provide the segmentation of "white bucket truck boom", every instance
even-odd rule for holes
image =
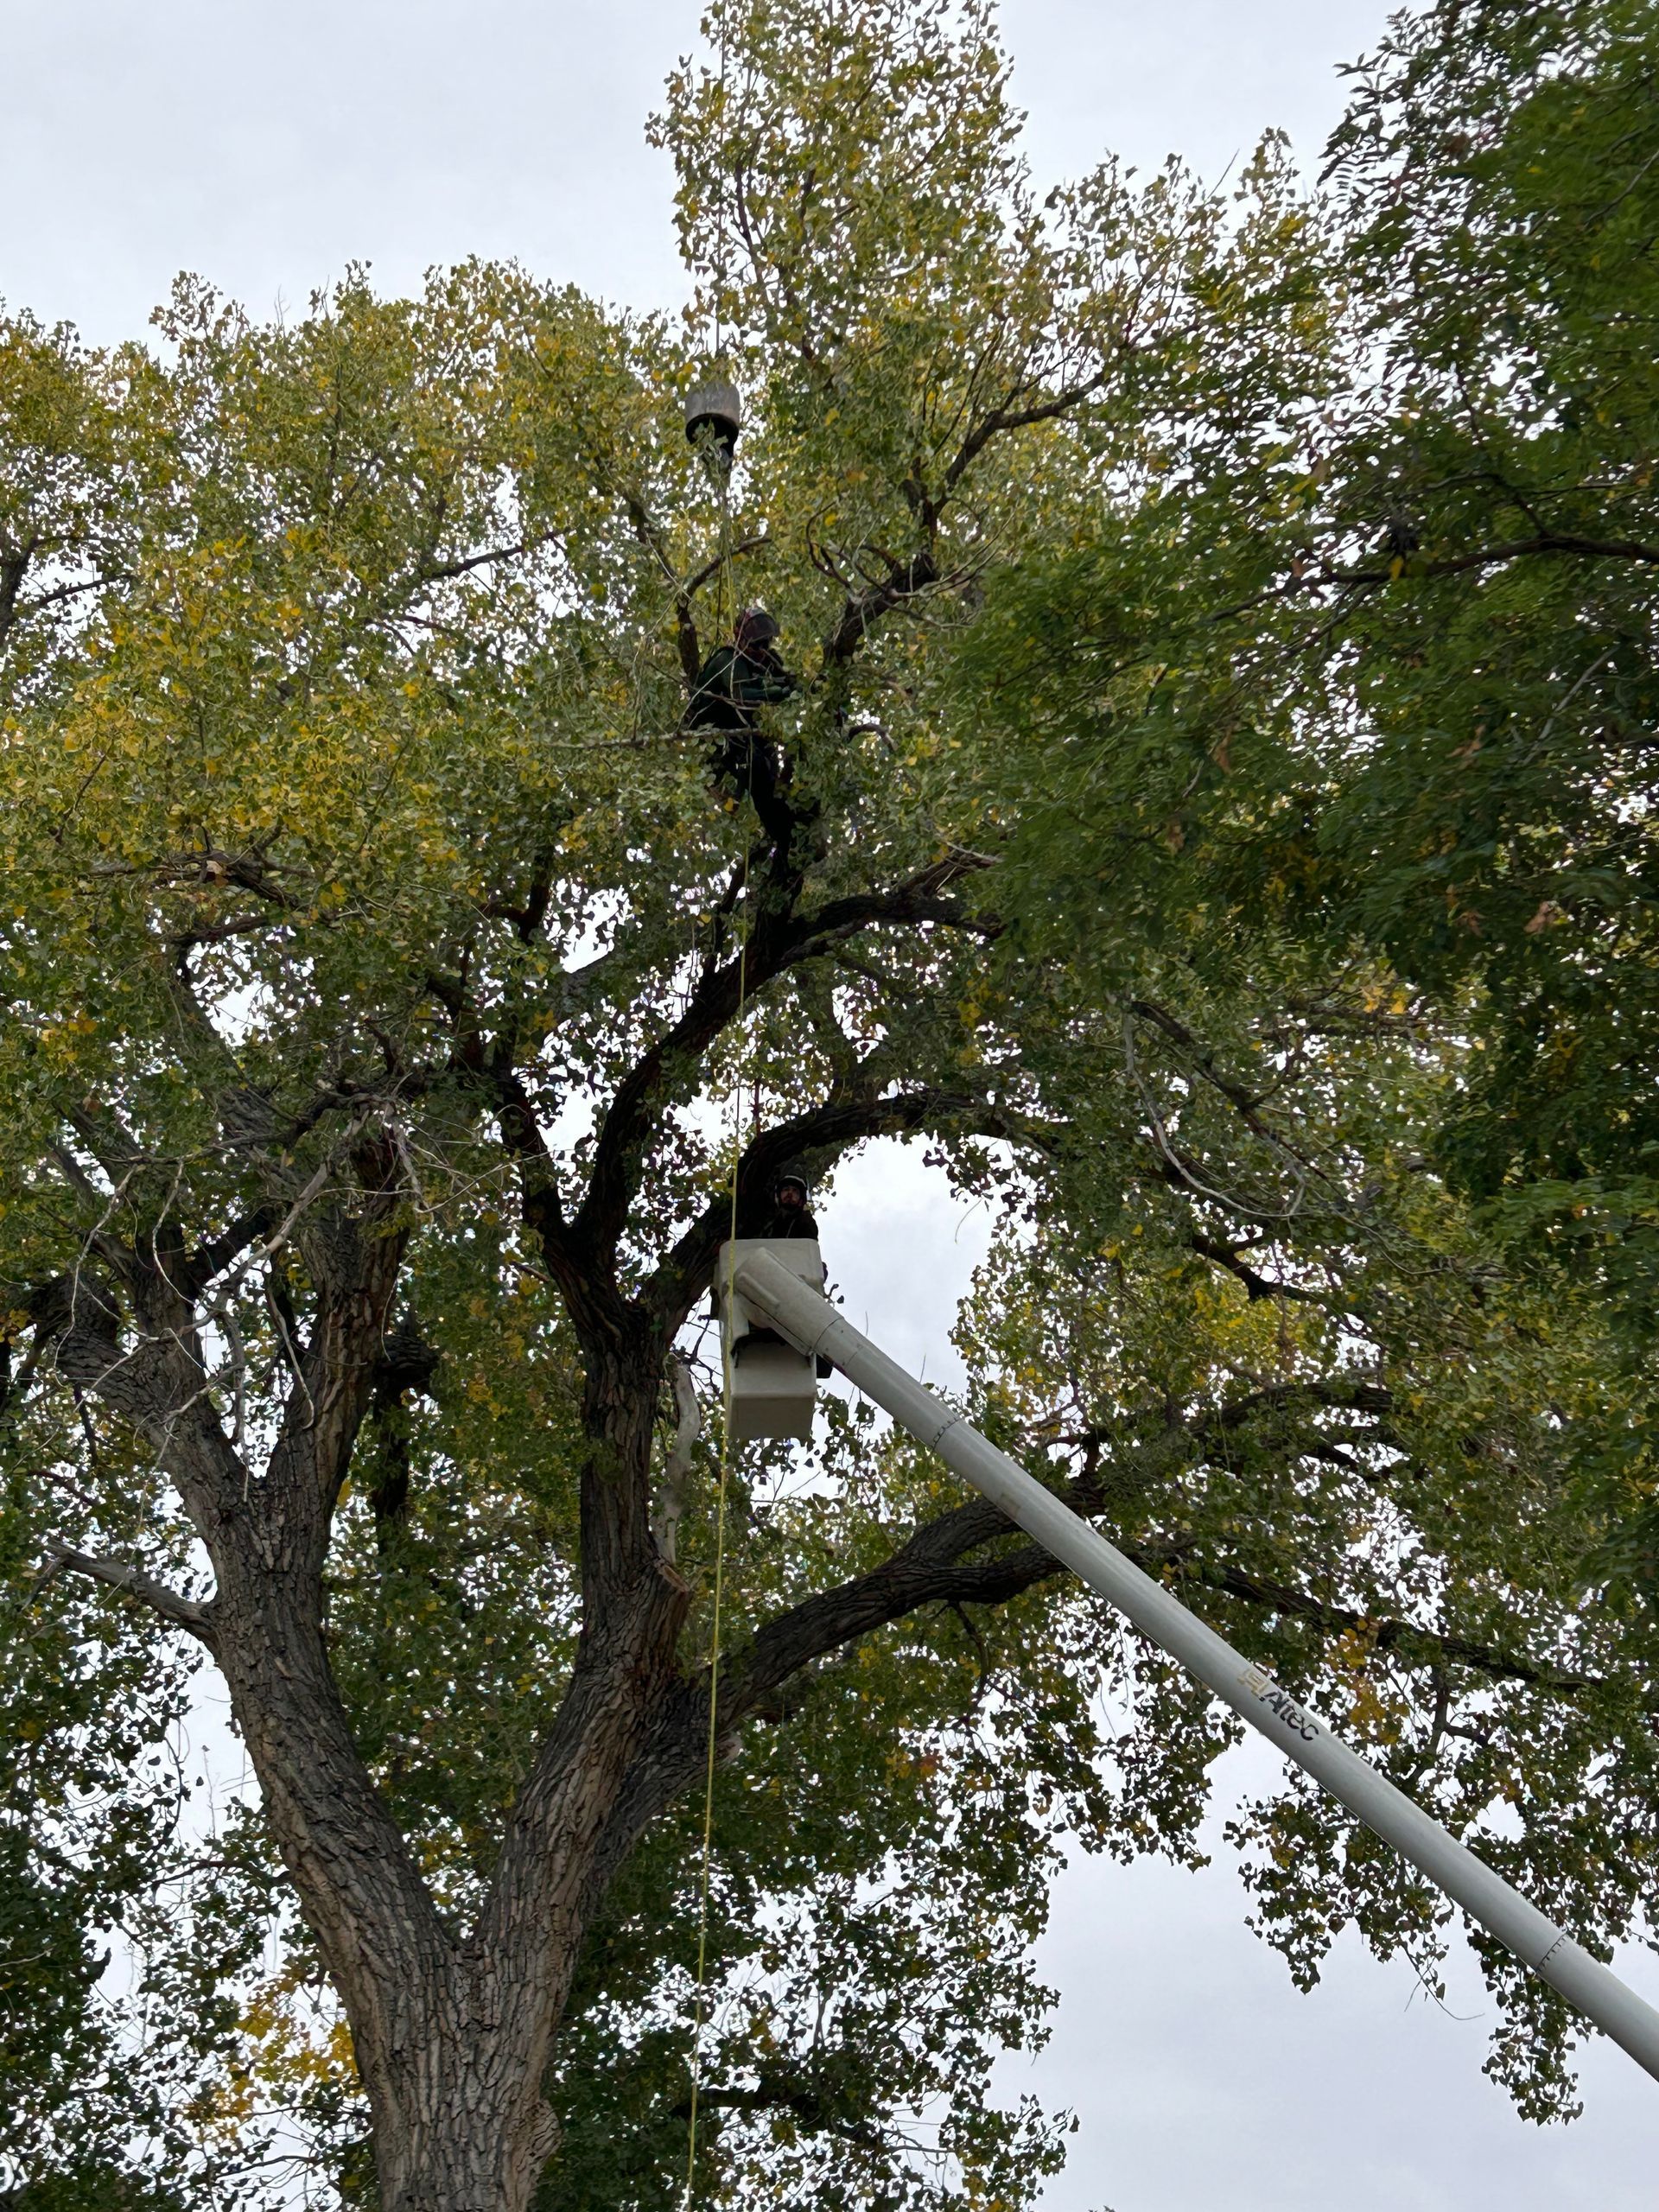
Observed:
[[[815,1359],[825,1356],[894,1421],[951,1467],[1280,1749],[1627,2051],[1649,2074],[1659,2079],[1659,2012],[1269,1678],[1050,1491],[852,1326],[822,1294],[817,1243],[760,1239],[727,1244],[721,1253],[722,1312],[772,1333],[750,1351],[785,1357],[747,1376],[741,1339],[728,1350],[732,1413],[751,1422],[783,1419],[785,1402],[798,1427],[734,1427],[733,1435],[810,1434]]]

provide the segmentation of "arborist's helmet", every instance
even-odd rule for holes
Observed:
[[[808,1202],[809,1190],[805,1179],[798,1173],[790,1172],[779,1175],[774,1185],[774,1199],[780,1206],[789,1203],[785,1197],[785,1192],[793,1192],[795,1203],[804,1209]]]
[[[774,617],[765,609],[753,608],[742,611],[738,616],[734,632],[734,643],[740,652],[765,648],[777,639],[780,633],[779,626]]]

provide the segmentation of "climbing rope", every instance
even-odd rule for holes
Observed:
[[[702,1824],[697,1960],[691,2058],[686,2180],[683,2202],[688,2210],[693,2202],[705,2006],[714,1797],[717,1745],[717,1723],[727,1502],[731,1451],[731,1370],[729,1356],[722,1350],[722,1427],[718,1471],[704,1802]],[[743,1113],[742,1071],[741,1062],[734,1079],[731,1106],[731,1161],[728,1236],[735,1240]],[[742,903],[747,889],[747,860],[746,848],[740,902],[737,1021],[740,1031],[746,1004],[747,915]],[[729,1282],[723,1287],[722,1298],[732,1296]]]
[[[714,1799],[718,1735],[718,1704],[728,1491],[731,1454],[731,1367],[724,1345],[730,1331],[722,1328],[722,1422],[717,1484],[708,1719],[699,1879],[697,1958],[692,2039],[684,2208],[689,2212],[695,2197],[698,2120],[705,2020]],[[716,635],[725,636],[730,604],[734,615],[728,470],[717,470],[720,541],[716,588]],[[741,1048],[731,1098],[731,1166],[728,1238],[736,1240],[739,1171],[742,1151],[743,1075]],[[745,836],[739,895],[738,988],[734,1027],[740,1040],[747,1000],[748,839]],[[722,190],[716,213],[715,357],[719,359],[723,336],[722,315],[725,279],[725,202]],[[728,29],[721,15],[719,64],[721,124],[724,128]],[[729,1282],[722,1294],[731,1296]]]

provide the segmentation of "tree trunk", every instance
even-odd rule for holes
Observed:
[[[423,2051],[401,2053],[395,2085],[380,2084],[373,2098],[375,2154],[380,2212],[525,2212],[554,2145],[556,2133],[539,2087],[508,2054],[517,2037],[502,2032],[501,1995],[512,2007],[519,1993],[499,1993],[492,1975],[474,1977],[461,1967],[453,1978],[443,2032]]]
[[[586,1926],[626,1849],[615,1850],[618,1808],[653,1765],[652,1730],[679,1684],[676,1649],[690,1592],[659,1555],[650,1529],[651,1447],[664,1355],[660,1325],[606,1285],[587,1338],[586,1455],[581,1478],[582,1621],[572,1674],[508,1819],[491,1886],[470,1935],[445,1924],[416,1858],[363,1762],[329,1666],[324,1631],[324,1573],[333,1510],[372,1389],[397,1277],[400,1243],[346,1223],[312,1230],[312,1271],[323,1287],[302,1372],[264,1471],[257,1477],[231,1446],[201,1387],[202,1363],[183,1317],[166,1311],[137,1357],[123,1359],[111,1335],[112,1301],[91,1297],[64,1340],[67,1372],[80,1368],[157,1442],[212,1558],[217,1589],[203,1617],[261,1792],[265,1819],[349,2023],[358,2069],[371,2106],[381,2212],[525,2212],[556,2133],[543,2091]]]
[[[620,1801],[650,1762],[652,1725],[678,1681],[675,1650],[690,1592],[659,1558],[649,1531],[650,1452],[661,1363],[637,1343],[630,1357],[591,1360],[586,1410],[590,1449],[582,1478],[582,1623],[572,1677],[510,1816],[487,1897],[470,1936],[447,1930],[354,1751],[318,1634],[266,1617],[249,1640],[260,1654],[259,1679],[233,1686],[275,1832],[351,2022],[358,2066],[371,2102],[380,2212],[524,2212],[555,2145],[556,2128],[542,2092],[587,1924],[604,1891],[595,1876]],[[334,1849],[330,1807],[349,1832]]]
[[[523,2212],[554,2145],[555,2129],[541,2090],[582,1941],[594,1851],[650,1718],[652,1687],[663,1680],[662,1665],[626,1663],[613,1646],[609,1664],[581,1660],[543,1752],[520,1794],[480,1925],[468,1939],[448,1929],[356,1749],[320,1635],[321,1585],[307,1573],[252,1568],[239,1548],[220,1565],[218,1609],[232,1706],[260,1783],[264,1815],[349,2022],[357,2067],[369,2100],[381,2212]]]

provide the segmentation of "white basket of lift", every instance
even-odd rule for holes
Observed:
[[[815,1360],[785,1339],[764,1317],[753,1313],[732,1281],[734,1271],[749,1257],[763,1253],[775,1259],[815,1292],[822,1293],[824,1271],[817,1239],[778,1237],[729,1240],[721,1246],[716,1273],[716,1301],[721,1321],[728,1435],[733,1442],[778,1437],[810,1438],[817,1396]]]

